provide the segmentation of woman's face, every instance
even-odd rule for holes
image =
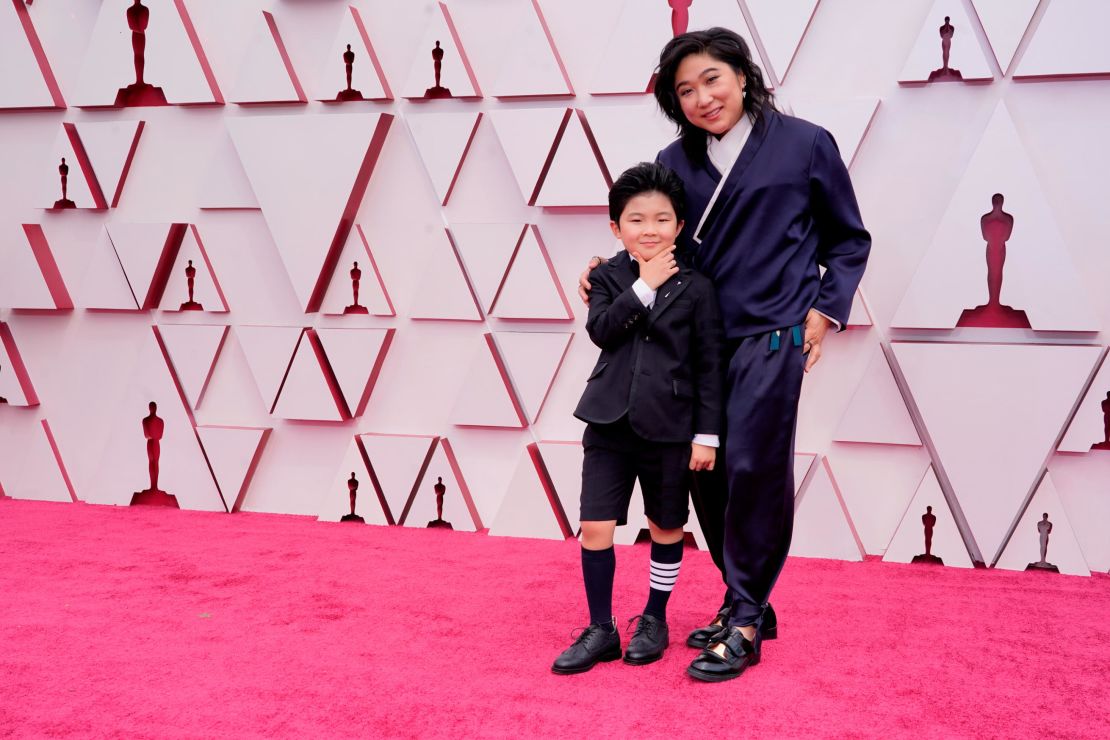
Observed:
[[[705,53],[687,55],[679,64],[675,78],[675,89],[683,113],[693,125],[717,136],[727,133],[740,119],[743,114],[743,90],[746,82],[743,74],[734,71],[730,65]]]

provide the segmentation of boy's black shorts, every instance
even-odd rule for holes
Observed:
[[[688,498],[691,443],[661,443],[644,440],[634,432],[626,417],[617,422],[605,425],[588,424],[583,437],[584,452],[580,509],[580,519],[586,521],[616,520],[618,525],[626,524],[629,504],[635,483],[638,477],[643,495],[645,513],[650,520],[662,529],[676,529],[686,524],[689,517]]]

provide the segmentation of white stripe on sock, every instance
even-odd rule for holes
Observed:
[[[677,581],[681,565],[681,561],[674,563],[660,563],[650,559],[649,578],[650,587],[657,590],[667,592],[672,591]]]

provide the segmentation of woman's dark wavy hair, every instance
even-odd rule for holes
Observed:
[[[684,148],[688,155],[697,160],[703,159],[706,152],[706,132],[692,124],[683,113],[678,96],[674,88],[677,70],[681,62],[689,55],[703,53],[729,64],[735,72],[742,73],[746,80],[745,111],[758,121],[766,110],[778,110],[772,93],[767,89],[762,72],[753,60],[748,43],[733,31],[718,26],[706,30],[688,32],[675,37],[662,49],[653,93],[661,110],[678,127]]]

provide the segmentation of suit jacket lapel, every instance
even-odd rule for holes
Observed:
[[[729,173],[722,191],[696,237],[704,241],[722,211],[729,207],[743,187],[742,178],[767,138],[769,130],[775,122],[775,112],[767,111],[757,120],[735,163]]]
[[[690,269],[683,269],[674,275],[657,290],[654,304],[645,327],[653,325],[664,311],[685,291],[690,284]]]

